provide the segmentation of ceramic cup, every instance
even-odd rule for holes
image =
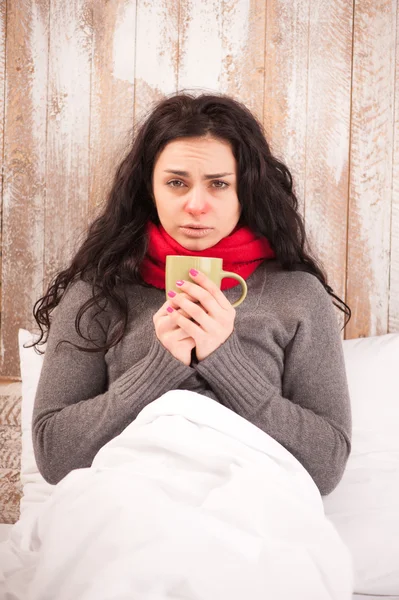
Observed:
[[[246,297],[247,293],[247,286],[245,280],[240,276],[232,272],[223,271],[223,259],[210,257],[167,255],[166,259],[165,278],[165,283],[166,299],[169,299],[167,295],[168,291],[172,290],[180,293],[181,289],[176,285],[176,281],[182,280],[193,281],[189,274],[190,269],[196,269],[203,273],[220,288],[222,279],[226,277],[235,279],[241,284],[242,290],[241,296],[236,302],[232,303],[232,307],[236,307],[242,303]]]

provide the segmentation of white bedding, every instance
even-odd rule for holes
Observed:
[[[1,542],[5,541],[8,537],[13,526],[10,524],[2,524],[4,523],[0,524],[0,542]]]
[[[281,600],[351,600],[353,587],[352,563],[349,553],[330,522],[325,518],[322,500],[311,477],[293,456],[269,436],[218,403],[192,392],[174,390],[147,406],[133,423],[98,452],[91,468],[73,471],[56,486],[51,497],[14,526],[9,541],[0,544],[0,597],[9,600],[121,600],[135,598],[142,600],[213,600],[217,598],[262,600],[266,597]]]

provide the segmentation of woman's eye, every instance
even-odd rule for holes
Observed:
[[[218,184],[214,186],[217,188],[222,189],[223,189],[229,186],[228,185],[226,182],[220,181],[214,181],[213,184]]]
[[[171,187],[178,188],[182,186],[180,185],[185,185],[179,180],[172,180],[168,182],[167,185]],[[178,184],[179,185],[176,185],[174,184]]]

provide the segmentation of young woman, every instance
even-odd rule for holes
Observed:
[[[105,207],[89,228],[86,237],[67,269],[57,274],[44,296],[35,304],[34,315],[42,333],[36,345],[48,341],[34,407],[33,436],[37,464],[45,479],[54,485],[73,469],[90,466],[99,449],[123,430],[145,406],[174,388],[192,390],[214,399],[259,427],[290,451],[309,472],[322,494],[329,494],[341,479],[350,450],[351,416],[341,339],[333,303],[350,318],[350,308],[329,288],[325,274],[310,253],[289,170],[272,155],[261,126],[245,106],[226,96],[177,94],[160,102],[142,125],[127,156],[119,166]],[[224,258],[224,268],[244,276],[248,287],[247,299],[235,310],[231,304],[239,295],[233,280],[223,280],[221,291],[200,272],[191,272],[190,281],[180,282],[181,294],[170,293],[165,303],[164,277],[165,259],[168,254],[213,256]]]

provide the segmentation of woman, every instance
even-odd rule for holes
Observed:
[[[161,101],[142,125],[129,152],[118,169],[106,205],[90,227],[87,236],[68,267],[57,275],[45,294],[35,305],[34,314],[42,333],[36,345],[48,341],[33,413],[33,441],[38,466],[45,479],[54,485],[73,469],[90,466],[99,449],[123,430],[144,407],[171,389],[188,389],[213,398],[262,429],[290,451],[309,472],[322,494],[329,494],[341,479],[350,450],[351,428],[350,405],[339,331],[331,295],[350,319],[350,308],[333,293],[323,272],[306,248],[307,242],[288,168],[272,155],[259,123],[243,105],[225,96],[179,94]],[[171,294],[165,303],[164,272],[166,254],[197,254],[224,258],[224,269],[240,273],[248,283],[248,298],[235,310],[231,305],[238,293],[231,280],[225,280],[220,291],[202,273],[192,272],[190,281],[180,282],[183,294]],[[49,315],[57,307],[52,320]]]

